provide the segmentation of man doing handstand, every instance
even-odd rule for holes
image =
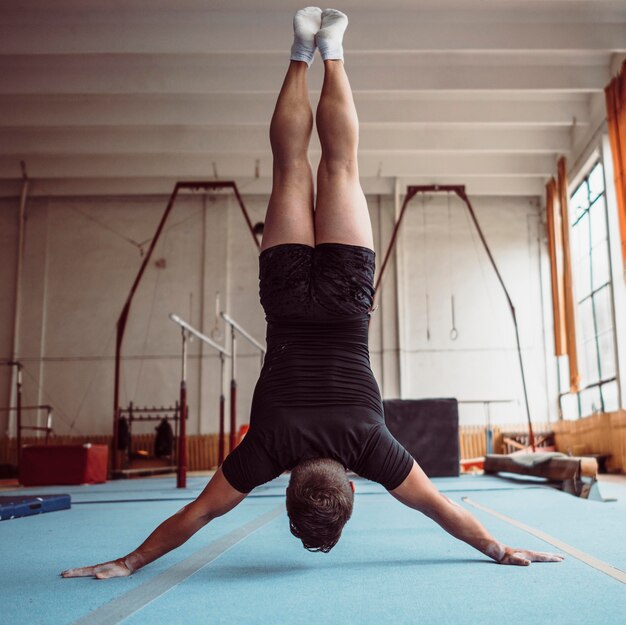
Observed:
[[[161,524],[136,550],[117,560],[62,572],[63,577],[92,576],[102,579],[130,574],[177,547],[212,520],[232,510],[255,487],[291,469],[286,501],[291,530],[309,550],[327,552],[336,544],[352,511],[355,490],[346,473],[346,468],[383,485],[398,501],[429,516],[448,532],[501,564],[527,565],[534,561],[561,561],[561,556],[508,547],[497,541],[469,512],[439,493],[415,461],[386,428],[379,389],[369,366],[368,323],[374,295],[373,280],[375,265],[372,230],[365,197],[360,185],[357,160],[358,119],[344,65],[342,42],[348,19],[342,12],[309,7],[295,13],[291,61],[279,95],[269,131],[273,155],[273,187],[267,211],[260,260],[260,295],[267,319],[267,355],[253,397],[248,434],[217,471],[198,498]],[[307,72],[317,46],[324,61],[325,76],[315,119],[323,153],[317,173],[317,196],[314,207],[314,185],[307,152],[314,120],[308,99]]]

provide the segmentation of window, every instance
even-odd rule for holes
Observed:
[[[575,394],[570,393],[567,360],[559,359],[560,407],[564,418],[580,418],[600,411],[607,412],[619,409],[616,374],[615,336],[613,312],[613,297],[610,270],[604,172],[602,162],[598,160],[570,197],[569,213],[571,232],[571,258],[577,317],[577,344],[581,380],[580,391]]]

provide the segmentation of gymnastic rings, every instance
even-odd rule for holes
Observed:
[[[452,341],[456,341],[458,337],[458,331],[456,327],[455,318],[455,306],[454,295],[451,295],[451,315],[452,327],[450,331],[449,336]]]
[[[451,224],[452,220],[451,211],[451,195],[449,191],[447,194],[447,225],[448,247],[447,245],[448,253],[448,284],[451,301],[451,325],[452,325],[449,336],[452,341],[456,341],[458,337],[458,332],[455,321],[455,304],[452,281],[452,229]]]

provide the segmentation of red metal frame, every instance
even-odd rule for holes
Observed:
[[[244,219],[256,246],[260,250],[260,244],[254,232],[253,226],[242,198],[234,181],[182,181],[176,183],[146,255],[131,288],[117,323],[115,364],[114,397],[113,451],[111,465],[111,471],[117,470],[117,457],[118,435],[121,362],[121,349],[132,301],[147,266],[177,197],[179,191],[186,190],[201,191],[232,190],[241,209]]]
[[[530,412],[518,327],[515,309],[507,289],[474,211],[471,203],[466,193],[464,185],[421,185],[419,186],[408,186],[404,201],[395,223],[379,274],[375,284],[376,298],[379,293],[378,289],[382,283],[382,279],[390,257],[395,245],[399,229],[409,202],[419,193],[454,193],[465,203],[478,234],[504,293],[510,310],[515,331],[516,340],[527,418],[529,433],[529,440],[533,453],[535,449],[535,441]]]
[[[236,369],[236,353],[237,347],[236,332],[234,326],[231,325],[231,371],[230,394],[230,421],[229,444],[229,453],[232,453],[236,445],[237,411],[237,392]]]
[[[186,431],[186,424],[188,408],[186,382],[183,378],[180,387],[180,423],[178,441],[177,486],[177,488],[186,488],[187,483],[186,479],[187,473]]]
[[[225,365],[224,360],[224,354],[220,352],[220,365],[221,369],[220,378],[220,388],[221,390],[219,404],[219,429],[218,452],[218,467],[224,462],[225,454],[225,405],[224,382],[224,369]]]

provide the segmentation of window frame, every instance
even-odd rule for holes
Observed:
[[[590,290],[584,296],[575,295],[577,326],[577,334],[581,337],[578,311],[585,302],[590,299],[593,322],[593,341],[597,363],[597,380],[580,387],[574,394],[569,389],[564,390],[562,371],[563,360],[567,361],[567,357],[557,357],[557,379],[559,417],[563,419],[582,418],[595,413],[583,413],[582,395],[586,392],[597,387],[600,400],[599,412],[605,412],[605,403],[603,387],[616,383],[618,390],[618,410],[620,405],[619,394],[619,356],[616,339],[616,321],[610,235],[609,224],[606,171],[603,155],[599,150],[595,150],[569,186],[568,197],[570,201],[585,184],[587,190],[586,207],[582,212],[574,217],[568,210],[570,234],[578,223],[586,216],[588,221],[588,240],[585,246],[585,256],[576,259],[589,258]],[[604,220],[607,245],[608,279],[596,286],[593,281],[593,253],[594,247],[591,223],[591,208],[602,199],[604,204]],[[609,292],[611,328],[598,332],[597,316],[595,298],[598,293],[608,288]],[[599,337],[611,331],[614,365],[614,374],[603,377]],[[603,190],[592,199],[589,181],[592,173],[599,164],[602,169]],[[573,417],[564,417],[564,399],[575,397],[576,410],[577,414]],[[580,362],[582,362],[585,354],[581,353],[585,344],[592,340],[586,336],[576,343]],[[574,288],[576,288],[576,274],[574,274]]]

